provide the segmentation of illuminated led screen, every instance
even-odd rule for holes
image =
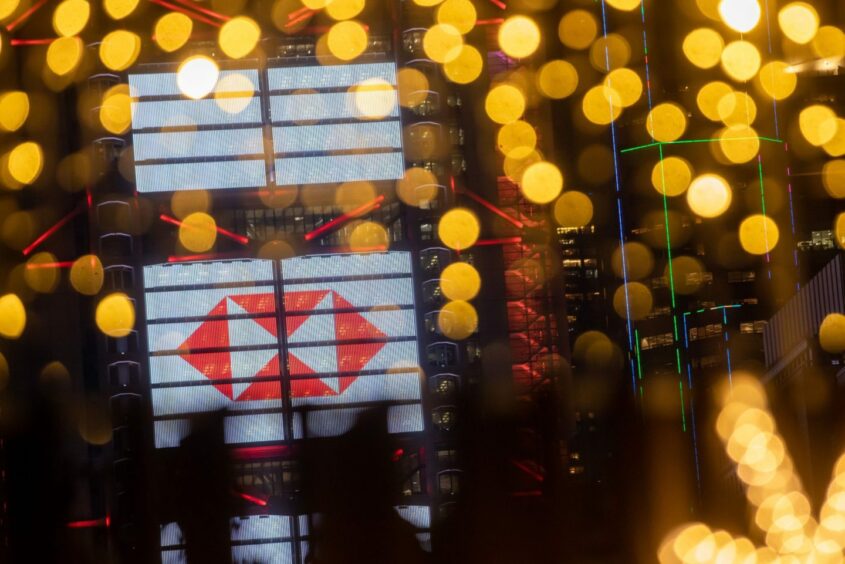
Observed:
[[[402,132],[399,115],[394,62],[324,66],[293,66],[230,70],[222,70],[215,89],[203,99],[191,100],[180,93],[175,71],[130,74],[129,85],[132,98],[132,134],[137,191],[144,193],[199,189],[212,190],[343,182],[357,180],[392,180],[403,176]]]
[[[144,268],[146,316],[152,402],[157,448],[177,446],[189,430],[188,415],[222,409],[230,410],[225,421],[226,442],[236,445],[342,434],[353,425],[364,404],[376,402],[388,404],[388,429],[391,433],[422,432],[421,388],[410,254],[402,251],[361,255],[321,255],[281,260],[244,260],[156,265]]]

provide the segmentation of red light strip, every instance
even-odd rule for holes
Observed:
[[[201,6],[193,2],[186,0],[173,0],[177,3],[209,16],[223,21],[227,21],[231,19],[230,17],[208,9]]]
[[[84,206],[78,206],[76,208],[53,225],[50,227],[34,240],[30,245],[23,249],[22,254],[25,256],[29,255],[33,250],[69,222],[84,209]]]
[[[328,231],[351,219],[365,214],[379,207],[386,197],[384,195],[380,195],[373,200],[360,206],[333,219],[321,226],[305,234],[305,240],[310,241],[321,236]]]
[[[217,232],[243,245],[248,245],[251,240],[247,237],[243,236],[217,226],[215,228]],[[159,218],[163,221],[178,226],[183,226],[183,222],[175,218],[169,216],[165,214],[161,214]],[[187,227],[191,229],[191,226]]]
[[[260,446],[256,447],[246,447],[236,448],[232,450],[232,457],[240,460],[250,460],[286,456],[291,449],[287,446]]]
[[[483,239],[476,241],[475,246],[490,246],[499,245],[514,244],[518,244],[522,242],[522,237],[516,236],[516,237],[493,239]]]
[[[227,254],[217,253],[207,253],[203,254],[181,255],[168,256],[167,263],[174,263],[191,261],[214,260],[219,260],[229,258],[244,258],[240,255]]]
[[[544,482],[544,476],[538,472],[532,469],[523,463],[515,460],[510,460],[513,465],[539,482]]]
[[[499,0],[489,0],[490,2],[502,10],[504,10],[507,8],[506,4],[505,4]]]
[[[56,39],[52,38],[46,38],[42,39],[10,39],[10,46],[27,46],[44,45],[52,43]]]
[[[496,206],[487,200],[469,190],[464,189],[462,193],[480,204],[487,209],[510,223],[520,229],[524,229],[524,224],[517,219],[512,217]]]
[[[66,524],[66,528],[82,528],[105,527],[110,527],[110,516],[104,517],[106,518],[85,520],[73,521]]]
[[[242,492],[234,492],[239,496],[244,499],[262,507],[267,506],[268,503],[267,500]]]
[[[7,24],[6,28],[10,33],[21,24],[25,22],[31,15],[45,4],[46,4],[47,0],[40,0],[27,10],[11,23]]]
[[[286,28],[291,27],[311,17],[315,14],[315,11],[309,9],[297,17],[287,22],[284,27]]]
[[[73,267],[74,261],[61,261],[59,262],[37,263],[28,263],[25,268],[29,270],[33,269],[54,268],[68,268]]]
[[[504,22],[504,18],[493,18],[491,19],[481,19],[476,21],[476,25],[498,25]]]
[[[184,14],[196,20],[215,27],[221,27],[221,23],[207,18],[180,6],[161,0],[149,0],[152,2],[167,8]]]

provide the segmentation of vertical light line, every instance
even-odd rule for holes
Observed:
[[[683,431],[686,432],[686,425],[685,408],[683,392],[682,382],[683,381],[679,380],[679,389],[681,405],[682,425]]]
[[[688,361],[687,365],[688,387],[690,394],[691,422],[694,457],[696,472],[697,484],[697,488],[699,492],[699,497],[701,494],[701,488],[700,465],[697,444],[697,435],[695,421],[695,414],[694,403],[692,400],[692,388],[693,390],[691,367]]]

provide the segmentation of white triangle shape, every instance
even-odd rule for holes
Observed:
[[[336,341],[335,328],[335,316],[332,314],[315,314],[308,317],[308,319],[303,323],[297,329],[288,339],[288,343],[303,343],[327,341]]]
[[[337,394],[341,393],[340,392],[340,378],[336,377],[329,378],[321,378],[322,383],[332,390]]]
[[[289,354],[295,357],[310,368],[316,373],[333,373],[337,372],[337,354],[336,347],[331,346],[325,347],[297,347],[289,350]]]
[[[261,350],[230,352],[230,358],[232,374],[232,378],[253,378],[278,352],[274,349]],[[237,399],[252,383],[252,381],[244,381],[242,382],[232,382],[232,388],[233,398]]]
[[[230,319],[228,323],[229,335],[229,347],[247,346],[266,343],[270,340],[275,340],[275,337],[261,325],[253,320],[232,320]],[[227,311],[229,315],[249,314],[250,313],[235,302],[231,298],[227,298]]]

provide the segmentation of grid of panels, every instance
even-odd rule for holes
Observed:
[[[342,182],[356,180],[394,180],[405,173],[394,62],[323,66],[293,66],[221,71],[217,86],[207,97],[197,100],[186,99],[178,89],[176,72],[130,74],[132,129],[137,189],[141,193],[202,189],[211,190]]]
[[[144,268],[147,331],[156,447],[176,447],[188,431],[189,415],[223,408],[230,411],[225,421],[227,443],[242,444],[341,434],[350,428],[363,408],[375,402],[388,405],[388,430],[393,433],[422,432],[421,386],[410,254],[405,252],[301,257],[281,261],[249,260],[155,265]]]

